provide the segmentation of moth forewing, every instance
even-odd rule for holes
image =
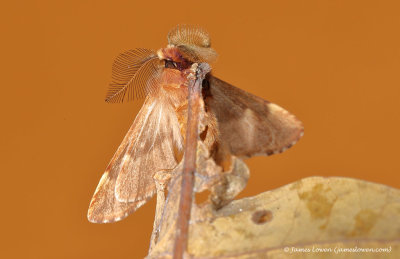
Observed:
[[[156,172],[161,170],[174,168],[178,162],[173,151],[176,146],[182,146],[182,139],[180,138],[179,125],[171,110],[170,104],[162,100],[159,100],[154,97],[148,97],[131,127],[107,168],[96,190],[89,208],[88,216],[89,220],[97,222],[96,217],[108,221],[116,221],[122,219],[142,205],[150,198],[152,197],[155,191],[155,185],[153,177]]]
[[[157,171],[173,169],[178,163],[174,150],[178,147],[183,147],[182,138],[180,134],[180,126],[173,107],[168,99],[168,93],[164,92],[165,90],[161,89],[159,94],[155,97],[149,97],[146,101],[150,103],[145,111],[143,119],[140,124],[136,129],[135,140],[129,145],[124,159],[121,165],[115,188],[115,193],[119,201],[124,202],[132,202],[140,200],[147,193],[149,193],[155,189],[155,185],[153,176]]]
[[[249,157],[257,155],[269,155],[282,152],[293,145],[300,139],[303,134],[303,128],[302,124],[296,117],[277,105],[272,103],[229,84],[215,77],[210,76],[208,93],[206,94],[205,103],[209,110],[216,118],[220,142],[223,150],[238,157]]]
[[[140,113],[124,138],[102,176],[89,205],[88,216],[89,221],[96,223],[107,223],[117,221],[123,219],[141,205],[141,202],[134,203],[120,202],[116,199],[115,190],[115,185],[119,172],[119,168],[127,151],[129,144],[134,138],[135,123],[141,118]]]

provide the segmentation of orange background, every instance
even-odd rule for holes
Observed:
[[[400,188],[398,151],[400,142],[399,102],[400,98],[400,18],[398,1],[299,1],[269,1],[249,2],[244,6],[228,1],[188,1],[178,4],[173,1],[15,1],[8,1],[2,4],[1,17],[1,117],[2,202],[1,213],[1,258],[140,258],[146,255],[151,232],[155,205],[155,199],[120,223],[103,225],[91,224],[86,219],[87,207],[103,171],[128,129],[142,102],[111,106],[103,101],[111,74],[111,63],[119,52],[137,47],[157,49],[166,45],[166,35],[171,28],[180,23],[200,25],[209,31],[214,47],[220,55],[213,67],[215,75],[239,87],[285,107],[303,121],[306,134],[299,143],[283,154],[270,157],[257,157],[247,161],[251,171],[250,182],[241,197],[254,195],[312,175],[355,177]]]

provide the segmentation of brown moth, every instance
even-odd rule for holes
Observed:
[[[112,81],[106,98],[106,102],[121,102],[139,97],[145,97],[144,104],[105,171],[92,198],[88,212],[88,220],[95,223],[105,223],[118,221],[124,218],[144,204],[154,195],[156,188],[153,177],[155,173],[164,170],[171,170],[176,167],[182,158],[187,116],[187,72],[194,63],[215,61],[217,54],[211,47],[209,35],[200,28],[192,26],[177,26],[168,33],[168,46],[157,51],[142,49],[130,50],[119,55],[112,66]],[[202,91],[206,114],[202,123],[206,125],[200,137],[206,145],[215,161],[223,168],[228,168],[231,155],[247,158],[257,155],[269,155],[282,152],[296,143],[303,134],[303,124],[291,114],[279,106],[242,90],[208,74],[203,83]]]

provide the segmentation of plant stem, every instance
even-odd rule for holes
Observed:
[[[183,258],[184,252],[187,251],[188,243],[189,224],[193,197],[194,175],[196,168],[196,156],[198,136],[199,122],[202,104],[201,103],[201,92],[202,82],[205,76],[210,70],[210,66],[206,63],[202,63],[197,66],[196,73],[196,77],[193,79],[189,79],[188,90],[188,112],[186,134],[186,138],[183,167],[181,194],[178,212],[177,229],[174,247],[173,256],[174,259],[179,259]]]

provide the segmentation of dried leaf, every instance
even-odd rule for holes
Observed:
[[[319,258],[339,258],[374,258],[378,257],[391,258],[400,258],[400,191],[386,186],[355,179],[334,177],[330,178],[316,177],[309,177],[274,190],[263,193],[256,196],[234,201],[218,210],[213,210],[212,206],[205,208],[196,208],[191,212],[196,220],[192,220],[190,228],[189,253],[195,258]],[[160,242],[149,256],[153,258],[170,258],[171,252],[168,242]],[[355,249],[388,248],[391,252],[342,252],[346,248]],[[172,224],[170,229],[165,229],[164,241],[174,233]],[[207,215],[206,219],[198,214]]]

